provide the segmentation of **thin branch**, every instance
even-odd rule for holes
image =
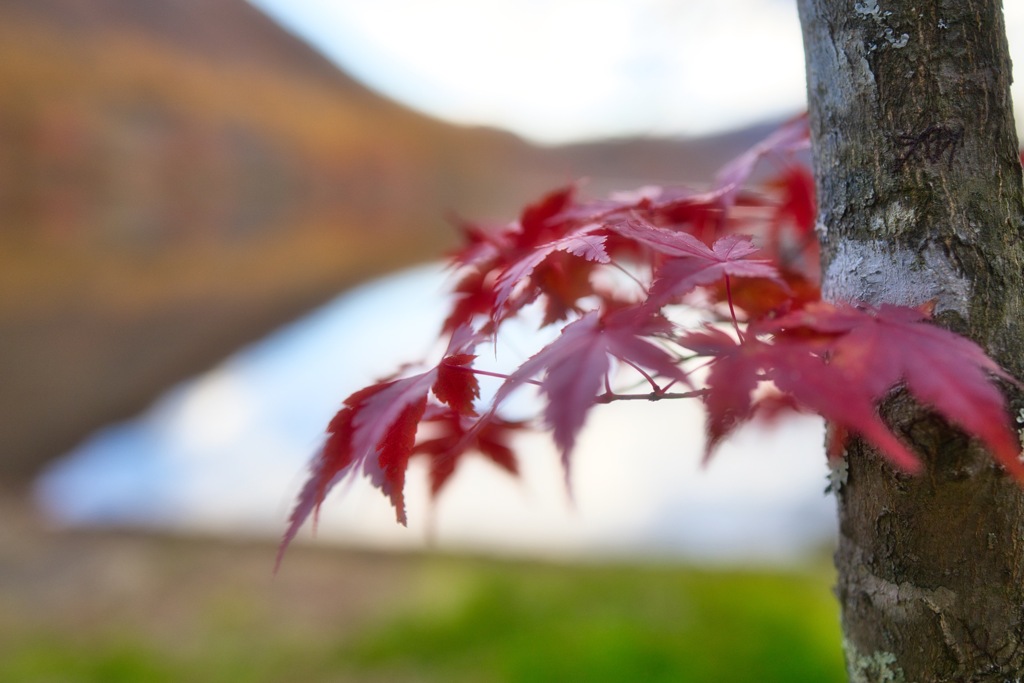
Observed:
[[[608,404],[616,401],[637,400],[657,401],[665,399],[679,399],[703,397],[708,393],[708,389],[700,389],[687,392],[677,393],[660,392],[656,391],[645,394],[622,394],[606,393],[599,396],[594,401],[599,404]]]

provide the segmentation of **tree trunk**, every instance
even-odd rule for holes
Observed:
[[[828,300],[917,305],[934,300],[937,322],[972,338],[1013,375],[1024,378],[1024,215],[1021,171],[1009,92],[1011,70],[999,0],[798,0],[805,47],[825,296]],[[852,681],[1019,681],[1024,673],[1024,493],[978,445],[899,392],[883,405],[883,415],[927,463],[925,474],[914,478],[897,473],[866,444],[854,439],[847,446],[847,476],[838,493],[840,536],[836,559],[847,667]],[[1024,404],[1017,394],[1010,399],[1016,417]]]

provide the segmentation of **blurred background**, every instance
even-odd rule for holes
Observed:
[[[444,274],[435,263],[455,244],[454,215],[499,223],[544,191],[581,177],[590,196],[654,183],[707,182],[719,166],[805,107],[799,25],[792,0],[665,1],[252,0],[0,0],[0,681],[252,681],[839,680],[842,668],[828,554],[833,522],[818,422],[797,422],[776,433],[744,432],[704,470],[698,406],[632,406],[596,411],[578,447],[575,505],[568,504],[553,449],[542,438],[522,442],[524,480],[514,483],[480,463],[470,463],[438,505],[428,509],[421,480],[413,476],[410,529],[397,528],[385,501],[357,486],[328,505],[316,544],[305,533],[273,578],[275,543],[324,426],[346,394],[426,351],[443,313]],[[1007,18],[1013,48],[1024,27],[1024,12],[1011,6]]]

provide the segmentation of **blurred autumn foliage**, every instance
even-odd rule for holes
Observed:
[[[440,253],[449,233],[443,211],[457,204],[475,208],[488,183],[477,156],[514,155],[527,146],[502,133],[461,130],[412,113],[362,88],[309,48],[241,0],[142,2],[115,0],[2,1],[0,7],[0,363],[4,453],[0,473],[20,475],[105,421],[130,414],[163,388],[327,298],[355,280]]]
[[[265,263],[264,256],[300,239],[306,243],[288,262],[295,278],[343,280],[338,267],[350,264],[355,251],[365,264],[365,250],[387,245],[387,262],[412,260],[447,237],[442,210],[486,194],[480,156],[514,155],[526,147],[516,139],[493,132],[461,130],[414,114],[364,89],[242,1],[137,3],[126,0],[23,2],[5,1],[0,31],[0,231],[6,251],[65,250],[76,258],[143,259],[156,266],[203,252],[209,261],[207,279],[193,280],[193,288],[207,293],[209,285],[239,286],[237,275],[245,275],[245,290],[260,286],[260,276],[277,280],[281,274],[258,267],[238,273],[235,267]],[[13,298],[36,307],[43,292],[36,289],[28,299],[22,290]],[[187,279],[172,274],[177,285],[187,286]]]

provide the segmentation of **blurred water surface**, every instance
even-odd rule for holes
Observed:
[[[386,500],[363,479],[338,487],[323,508],[317,538],[365,547],[435,547],[528,556],[674,556],[691,560],[789,562],[833,539],[835,502],[823,494],[827,470],[822,453],[822,426],[816,418],[798,418],[768,430],[755,427],[740,431],[705,468],[700,465],[703,416],[698,402],[628,402],[594,409],[575,452],[572,499],[566,493],[556,451],[545,434],[526,435],[516,443],[523,477],[515,480],[481,459],[469,458],[437,502],[428,504],[424,467],[414,465],[408,485],[410,528],[399,527]],[[45,472],[36,486],[38,500],[56,522],[70,526],[115,525],[278,536],[328,421],[349,393],[427,354],[447,309],[442,293],[447,276],[441,266],[429,264],[359,287],[167,393],[139,417],[96,433]],[[541,337],[512,329],[512,364],[525,358]]]

